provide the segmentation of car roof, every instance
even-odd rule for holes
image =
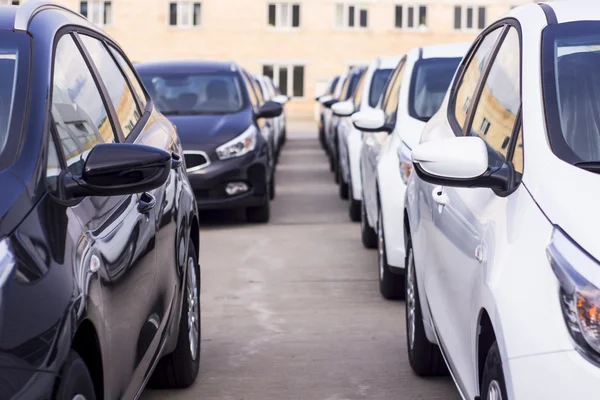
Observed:
[[[515,17],[522,22],[526,21],[530,17],[537,16],[544,11],[541,6],[543,4],[549,7],[554,14],[558,23],[562,23],[578,21],[596,21],[600,20],[600,2],[593,0],[570,1],[560,0],[540,3],[529,4],[521,6],[511,10],[507,15]]]
[[[402,58],[402,56],[395,56],[391,57],[380,57],[376,60],[375,61],[377,70],[378,69],[392,69],[396,67]]]
[[[446,58],[463,57],[467,52],[472,45],[472,42],[459,42],[457,43],[439,44],[427,46],[422,47],[422,54],[421,58],[425,59],[430,58]]]
[[[0,30],[13,30],[16,13],[18,6],[4,5],[0,7]]]
[[[215,61],[189,60],[165,60],[159,61],[136,64],[136,69],[141,72],[162,72],[166,71],[178,73],[207,72],[232,72],[241,70],[235,63]]]

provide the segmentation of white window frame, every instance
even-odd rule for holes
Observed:
[[[288,30],[296,30],[300,28],[300,26],[295,27],[292,26],[293,22],[293,9],[295,5],[299,6],[299,14],[301,13],[302,7],[301,3],[297,2],[268,2],[267,5],[267,17],[266,24],[269,29]],[[269,25],[269,11],[270,5],[275,5],[275,26]],[[287,7],[287,18],[283,19],[283,12],[284,6]],[[302,20],[300,14],[299,16],[301,25]]]
[[[394,5],[394,11],[393,16],[394,18],[393,25],[396,30],[409,31],[421,31],[426,30],[430,27],[428,26],[429,12],[429,8],[428,4],[420,4],[410,3],[406,4],[402,3],[398,3]],[[396,17],[395,13],[398,6],[402,7],[402,27],[396,27]],[[426,20],[425,24],[421,27],[419,20],[419,11],[421,7],[425,7],[426,13]],[[408,9],[413,7],[414,17],[414,21],[418,22],[411,27],[408,26]]]
[[[306,96],[306,63],[290,62],[269,62],[267,61],[262,63],[261,67],[268,66],[273,67],[273,76],[272,80],[275,85],[280,88],[279,76],[279,72],[280,68],[287,68],[288,72],[287,81],[287,85],[288,91],[287,96],[291,98],[303,100]],[[303,67],[304,74],[303,85],[303,96],[293,96],[293,85],[294,81],[293,74],[293,67]]]
[[[111,4],[110,7],[110,11],[107,15],[108,22],[104,22],[104,18],[106,11],[106,0],[83,0],[79,2],[80,10],[83,2],[87,3],[87,14],[86,18],[91,22],[98,26],[104,27],[108,27],[113,25],[114,17],[113,13],[114,9],[114,1],[107,1]]]
[[[454,31],[459,32],[481,32],[488,24],[488,9],[487,5],[483,4],[455,4],[452,9],[452,27]],[[461,7],[461,27],[457,29],[454,25],[454,7]],[[479,18],[479,9],[484,7],[486,15],[485,25],[483,29],[478,28]],[[468,29],[467,25],[467,9],[473,9],[473,27]]]
[[[168,1],[169,10],[168,8],[167,23],[170,28],[181,29],[194,29],[201,28],[203,24],[204,5],[202,1],[196,0],[183,0],[179,1]],[[171,15],[170,8],[171,3],[176,3],[176,25],[170,25],[170,19]],[[198,24],[194,25],[193,21],[194,19],[194,13],[195,5],[200,5],[200,14]],[[188,21],[184,23],[184,17],[185,13],[182,11],[187,11]]]
[[[364,30],[369,29],[370,21],[369,14],[369,9],[368,5],[360,2],[356,3],[336,2],[334,5],[334,16],[333,25],[335,29],[340,30]],[[360,13],[363,9],[367,14],[367,27],[360,27]],[[354,6],[354,26],[352,27],[348,26],[349,8]],[[341,26],[337,23],[338,9],[342,6],[342,22]]]

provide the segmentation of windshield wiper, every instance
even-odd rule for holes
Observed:
[[[579,162],[573,163],[573,165],[588,171],[595,173],[600,173],[600,161],[581,161],[583,162]]]

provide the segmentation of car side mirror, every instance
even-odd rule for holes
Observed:
[[[334,98],[330,95],[326,94],[326,95],[317,96],[316,98],[318,102],[320,102],[322,105],[325,101],[326,102],[330,100]]]
[[[339,102],[340,101],[334,98],[331,98],[327,100],[322,102],[322,105],[327,108],[331,108],[332,106],[333,105]]]
[[[121,143],[108,143],[94,146],[87,156],[81,176],[74,176],[70,174],[66,174],[63,179],[66,192],[70,197],[75,198],[90,196],[110,196],[140,193],[153,190],[163,185],[167,180],[173,165],[171,154],[161,149],[155,147],[137,144]]]
[[[275,118],[279,116],[283,113],[283,109],[282,105],[274,101],[267,101],[261,106],[256,114],[256,118]]]
[[[486,187],[498,191],[507,191],[510,186],[510,167],[506,164],[499,167],[488,167],[488,151],[486,143],[478,136],[465,136],[440,139],[434,139],[420,144],[412,150],[412,160],[415,172],[424,181],[437,185],[455,187]]]
[[[390,134],[393,130],[395,128],[386,122],[385,114],[383,110],[379,109],[367,109],[369,110],[360,111],[352,114],[352,121],[355,128],[361,131],[366,132],[379,132],[384,131]]]
[[[288,96],[284,95],[277,95],[272,98],[272,101],[283,105],[287,103],[290,99]]]
[[[354,105],[353,102],[349,101],[345,101],[341,102],[338,102],[332,105],[331,108],[334,114],[341,117],[347,117],[352,115],[355,111]]]

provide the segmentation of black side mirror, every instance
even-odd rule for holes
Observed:
[[[327,108],[331,108],[331,106],[339,101],[340,100],[335,99],[331,99],[321,103]]]
[[[275,118],[279,116],[283,113],[283,106],[279,103],[272,101],[267,101],[261,106],[256,114],[256,118]]]
[[[164,150],[150,146],[125,143],[98,144],[90,151],[85,162],[81,176],[65,175],[63,180],[67,194],[74,198],[89,196],[107,196],[133,194],[153,190],[163,185],[166,181],[172,168],[172,156]]]

